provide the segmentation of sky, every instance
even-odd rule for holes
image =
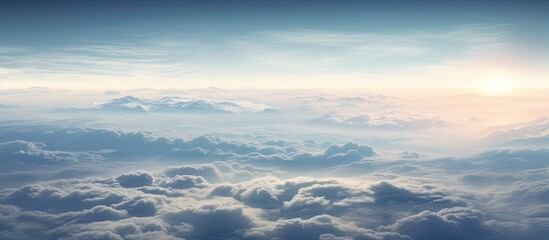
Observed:
[[[347,88],[457,88],[478,89],[477,93],[498,94],[516,88],[547,88],[548,39],[545,23],[549,20],[546,11],[549,7],[547,1],[466,1],[451,3],[436,1],[157,1],[60,1],[2,1],[0,11],[0,89],[46,87],[76,89],[183,88],[213,87],[232,88]]]
[[[276,240],[546,240],[549,235],[549,45],[549,1],[325,1],[206,0],[172,1],[130,1],[0,0],[0,240],[180,240],[209,239]]]

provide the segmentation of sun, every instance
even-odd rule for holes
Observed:
[[[481,93],[484,95],[498,96],[506,94],[511,90],[511,78],[509,73],[505,69],[501,69],[491,69],[487,70],[482,79],[480,89]]]

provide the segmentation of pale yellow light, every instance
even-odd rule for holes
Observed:
[[[510,73],[504,69],[495,68],[497,69],[490,69],[486,71],[482,80],[480,88],[481,94],[486,95],[497,96],[504,95],[510,92],[512,88],[511,77]]]

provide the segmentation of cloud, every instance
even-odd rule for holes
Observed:
[[[199,238],[207,236],[210,238],[223,238],[238,235],[238,231],[241,231],[253,226],[253,217],[246,211],[245,206],[233,201],[220,199],[216,202],[214,198],[213,201],[208,201],[195,207],[182,209],[183,210],[167,213],[164,217],[165,221],[173,225],[179,225],[183,223],[192,225],[192,232],[188,233],[188,236],[192,238]]]
[[[500,130],[495,131],[483,138],[483,142],[503,148],[527,148],[532,149],[539,148],[543,148],[547,146],[549,142],[549,118],[545,117],[541,117],[534,120],[526,122],[498,127]]]
[[[378,184],[356,185],[345,184],[343,180],[332,179],[296,178],[281,180],[271,177],[265,177],[235,184],[225,184],[215,187],[210,194],[214,196],[220,196],[231,197],[240,201],[251,207],[266,209],[276,209],[276,214],[271,211],[270,215],[286,218],[304,217],[308,218],[313,217],[321,213],[338,217],[343,216],[355,219],[365,214],[371,217],[362,223],[371,222],[377,224],[387,224],[397,219],[397,215],[391,216],[393,211],[402,213],[426,210],[438,210],[449,207],[466,206],[465,200],[431,188],[411,190],[401,188],[387,182],[382,182]]]
[[[201,136],[188,140],[158,136],[152,133],[88,128],[60,128],[30,125],[0,129],[0,151],[4,162],[55,162],[51,168],[59,172],[44,172],[45,165],[15,171],[11,168],[3,168],[0,177],[38,182],[34,184],[0,188],[0,239],[76,239],[81,238],[146,239],[152,237],[162,239],[205,239],[209,238],[260,239],[269,238],[292,239],[501,239],[539,239],[547,233],[548,214],[547,181],[549,165],[544,161],[549,155],[546,149],[508,149],[490,150],[469,156],[428,159],[412,153],[387,152],[354,142],[332,143],[302,143],[289,139],[278,140],[262,136],[242,140],[208,136]],[[84,168],[101,172],[93,178],[84,178]],[[94,165],[86,163],[100,156],[102,161]],[[73,179],[52,181],[56,175]],[[138,157],[144,161],[128,161]]]
[[[184,239],[170,234],[168,228],[167,230],[168,225],[159,218],[144,217],[140,218],[134,218],[124,219],[117,221],[107,221],[84,224],[72,224],[69,226],[63,226],[50,232],[54,236],[59,237],[59,239],[138,239],[154,239],[165,240]]]
[[[519,149],[517,150],[501,149],[499,150],[491,150],[480,154],[472,160],[474,165],[480,165],[483,167],[491,169],[499,169],[503,171],[513,171],[527,169],[537,169],[547,167],[549,167],[549,163],[546,161],[549,157],[549,149],[539,149],[535,150],[531,149]]]
[[[92,239],[111,240],[123,240],[123,238],[119,235],[109,232],[101,232],[87,231],[89,232],[85,232],[77,234],[71,237],[71,239],[78,240]]]
[[[215,196],[230,196],[243,202],[253,207],[266,208],[264,209],[280,208],[285,201],[289,201],[297,192],[301,187],[310,186],[316,183],[329,182],[334,182],[329,180],[325,181],[308,178],[300,178],[281,181],[274,177],[263,177],[240,183],[231,185],[224,185],[214,188],[211,194]]]
[[[28,185],[14,191],[0,200],[4,203],[10,204],[29,210],[46,210],[58,212],[62,212],[86,209],[99,205],[110,205],[116,203],[120,203],[124,198],[124,196],[118,192],[104,188],[86,188],[82,190],[66,191],[57,187],[38,185]]]
[[[516,185],[503,199],[501,194],[494,195],[504,204],[481,210],[474,206],[483,206],[470,192],[437,186],[435,181],[425,183],[426,179],[404,180],[396,177],[393,182],[368,180],[357,178],[324,178],[300,177],[283,180],[271,176],[235,183],[225,182],[214,165],[188,165],[180,167],[169,168],[155,174],[140,172],[130,172],[109,178],[95,178],[66,180],[30,185],[15,189],[4,189],[0,191],[0,238],[5,239],[84,239],[88,238],[109,239],[146,239],[152,237],[163,239],[194,239],[217,238],[259,239],[407,239],[513,239],[517,233],[501,230],[510,224],[521,225],[520,236],[535,239],[543,232],[543,223],[533,219],[544,219],[546,213],[542,210],[546,203],[545,181],[529,185]],[[513,222],[506,218],[498,218],[498,213],[511,203],[531,214],[517,215],[521,217]],[[215,179],[218,183],[209,183],[205,178]]]
[[[104,44],[87,44],[76,46],[66,47],[45,51],[37,51],[30,49],[24,49],[9,55],[1,56],[3,60],[13,63],[8,66],[1,66],[18,74],[12,74],[12,79],[33,75],[38,76],[43,80],[57,80],[77,76],[88,79],[100,79],[105,80],[106,75],[110,79],[118,78],[131,79],[137,76],[154,76],[160,78],[164,78],[173,74],[180,74],[185,73],[189,70],[188,65],[183,63],[180,59],[188,56],[189,47],[195,49],[199,44],[178,40],[166,45],[166,41],[158,40],[155,44],[143,40],[139,44],[127,42]],[[169,61],[178,54],[178,61]],[[174,47],[182,51],[174,52]],[[116,84],[110,86],[121,86]]]
[[[18,89],[4,89],[0,90],[0,95],[9,96],[24,96],[44,94],[57,94],[61,93],[66,92],[66,90],[49,88],[45,87],[28,87],[30,88]]]
[[[254,61],[276,67],[285,68],[299,68],[303,71],[322,70],[319,66],[329,66],[331,70],[336,66],[349,72],[372,73],[385,70],[388,66],[387,62],[382,65],[380,59],[387,59],[398,58],[391,61],[393,73],[396,65],[406,68],[411,64],[403,64],[412,59],[421,58],[421,62],[432,62],[436,59],[447,59],[449,52],[456,52],[451,56],[476,56],[482,53],[489,53],[501,47],[502,38],[506,33],[502,31],[500,26],[478,25],[468,25],[436,32],[396,33],[378,33],[344,32],[304,29],[296,29],[288,31],[266,31],[234,43],[240,48],[240,52],[244,52]],[[371,69],[364,69],[364,64],[356,64],[359,62],[363,63],[366,61]]]
[[[1,104],[0,105],[0,109],[8,109],[17,108],[19,107],[15,105]]]
[[[155,177],[150,174],[145,172],[135,172],[131,173],[125,174],[119,176],[115,179],[122,187],[131,188],[146,186],[149,186],[153,184],[154,178]]]
[[[235,139],[229,140],[214,136],[200,136],[190,140],[163,137],[147,132],[130,132],[118,130],[87,128],[61,128],[36,125],[29,126],[24,129],[17,128],[1,130],[0,141],[13,141],[42,142],[59,153],[70,155],[81,160],[97,156],[106,160],[114,161],[126,157],[156,157],[157,161],[177,159],[191,161],[211,162],[215,160],[224,159],[245,164],[246,163],[261,167],[277,168],[285,171],[298,169],[307,167],[320,168],[358,161],[365,158],[374,156],[375,152],[371,147],[350,142],[341,145],[333,144],[320,154],[308,152],[302,144],[294,142],[280,145],[273,142],[253,142]],[[242,169],[241,173],[249,175],[258,168],[250,170]],[[35,148],[44,148],[40,145]]]
[[[168,138],[160,137],[156,137],[149,133],[143,132],[128,132],[116,130],[85,128],[61,128],[53,126],[34,125],[23,128],[4,129],[0,138],[6,141],[17,141],[38,142],[43,143],[53,149],[65,151],[89,151],[116,150],[120,154],[131,155],[138,154],[147,156],[153,154],[158,154],[169,151],[174,148],[173,143]]]
[[[100,155],[88,153],[47,150],[46,147],[43,143],[36,143],[24,141],[9,141],[9,142],[0,142],[0,161],[13,164],[21,163],[26,164],[38,164],[36,165],[45,164],[63,164],[81,162],[95,162],[103,159]]]
[[[204,165],[194,165],[175,167],[166,169],[164,172],[167,176],[174,178],[174,177],[181,176],[190,175],[199,176],[211,182],[218,182],[222,181],[223,177],[221,173],[218,168],[211,164]]]
[[[201,188],[205,188],[209,186],[209,185],[208,181],[201,176],[189,175],[176,175],[175,177],[171,178],[167,178],[163,179],[159,185],[165,187],[176,189],[180,189]]]
[[[105,91],[103,94],[103,95],[108,96],[117,96],[122,95],[122,93],[118,91]]]
[[[511,208],[516,212],[515,216],[519,216],[525,222],[529,223],[522,226],[523,231],[540,231],[538,228],[547,226],[549,223],[549,182],[546,174],[545,179],[530,182],[520,181],[511,185],[509,191],[505,193],[505,197],[497,202],[496,201],[492,202],[498,206],[507,206]],[[502,215],[508,212],[502,209],[501,209]],[[540,230],[543,232],[549,233],[549,230]]]
[[[441,127],[447,126],[449,123],[439,117],[427,117],[415,114],[396,112],[384,112],[386,113],[368,114],[345,114],[339,113],[327,114],[321,117],[309,120],[308,123],[330,126],[364,128],[391,130],[414,129]]]
[[[334,68],[340,71],[344,70],[348,73],[360,73],[367,76],[371,76],[383,72],[387,74],[395,74],[395,69],[410,69],[412,65],[428,66],[434,63],[451,63],[441,65],[445,67],[462,58],[473,58],[493,53],[503,46],[507,32],[502,26],[483,24],[471,24],[433,31],[397,32],[372,32],[334,31],[314,29],[266,30],[237,41],[233,44],[251,60],[273,67],[284,69],[300,69],[300,71],[310,73],[316,70],[316,75],[320,71],[329,69],[328,74],[332,73]],[[356,86],[357,80],[347,85],[351,88]],[[417,70],[411,74],[418,74]],[[315,82],[317,88],[320,84]]]
[[[83,166],[78,164],[60,167],[57,165],[52,166],[48,165],[19,166],[19,168],[13,168],[6,164],[5,164],[3,169],[0,173],[0,188],[13,187],[19,187],[24,185],[30,183],[60,179],[83,178],[98,175],[104,172],[107,166],[95,165],[90,166],[86,164]]]
[[[326,149],[323,155],[326,156],[326,159],[331,160],[344,159],[346,160],[350,158],[359,159],[366,157],[372,156],[375,154],[372,148],[368,146],[361,145],[354,143],[350,142],[343,145],[332,145]]]
[[[353,223],[345,222],[337,218],[327,215],[320,215],[309,219],[282,219],[277,221],[274,226],[251,229],[246,236],[251,238],[262,239],[318,239],[323,234],[333,234],[341,236],[352,236],[357,235],[363,231]]]
[[[143,217],[144,216],[154,216],[157,211],[159,207],[159,201],[153,198],[145,198],[137,196],[129,200],[123,202],[114,206],[118,207],[116,208],[121,208],[126,210],[126,211],[133,216]]]
[[[44,143],[52,149],[67,151],[94,151],[114,157],[133,156],[161,156],[177,158],[206,158],[213,156],[229,157],[243,155],[255,155],[259,156],[280,155],[286,156],[295,154],[296,150],[294,146],[271,146],[236,140],[229,141],[220,137],[208,136],[200,136],[188,141],[178,138],[174,139],[158,136],[152,133],[143,131],[131,132],[118,130],[87,128],[61,128],[53,126],[34,125],[23,128],[1,129],[0,141],[16,141],[39,142]]]
[[[539,203],[545,204],[549,204],[549,189],[548,180],[542,180],[540,181],[536,181],[525,183],[527,182],[520,182],[512,186],[512,192],[510,195],[514,201],[527,202],[531,202],[532,204]]]
[[[368,146],[358,144],[353,142],[349,142],[342,145],[334,144],[330,145],[322,154],[298,153],[291,152],[287,155],[279,154],[269,155],[265,156],[261,154],[248,154],[244,156],[239,156],[239,158],[259,166],[266,166],[277,167],[288,171],[298,169],[309,169],[307,170],[319,169],[362,160],[365,158],[375,156],[376,154],[372,148]]]
[[[443,209],[437,212],[424,211],[418,214],[406,217],[399,220],[391,227],[401,234],[411,237],[413,239],[470,239],[491,239],[495,236],[491,229],[482,222],[483,213],[477,210],[460,207],[454,208]]]

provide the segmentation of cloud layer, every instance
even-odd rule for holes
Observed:
[[[308,122],[316,124],[340,127],[369,128],[374,129],[399,130],[411,130],[416,129],[447,126],[449,123],[439,117],[427,117],[416,114],[412,114],[395,111],[393,112],[387,112],[375,114],[343,114],[341,113],[327,114],[321,117],[309,120]]]
[[[546,134],[547,119],[497,127],[498,132],[485,139],[450,151],[437,141],[456,141],[455,135],[432,138],[437,134],[458,130],[460,119],[418,114],[399,110],[406,108],[399,99],[372,94],[352,97],[313,94],[290,99],[302,103],[284,108],[289,112],[273,115],[255,114],[239,127],[233,127],[231,121],[241,122],[240,117],[253,115],[210,115],[150,113],[145,115],[125,114],[99,114],[88,112],[90,120],[80,113],[72,120],[61,119],[71,114],[61,113],[59,119],[28,121],[2,121],[0,127],[0,239],[326,239],[415,239],[542,239],[549,234],[549,182],[549,151],[541,144],[513,144],[530,138],[539,143]],[[158,129],[142,128],[149,123],[145,116],[166,125]],[[335,106],[342,112],[307,121],[328,111]],[[194,121],[207,123],[180,127]]]
[[[500,199],[504,201],[522,201],[508,196],[519,196],[513,191],[522,191],[521,195],[537,203],[538,208],[531,210],[531,216],[513,221],[497,215],[493,208],[484,209],[478,198],[464,191],[438,186],[434,182],[419,184],[399,183],[400,180],[376,181],[362,179],[344,179],[301,177],[283,180],[270,176],[237,183],[225,183],[216,176],[221,171],[212,165],[188,165],[166,169],[156,174],[144,172],[130,172],[109,178],[93,178],[55,181],[50,183],[34,184],[15,189],[5,189],[0,192],[0,235],[2,239],[148,239],[200,239],[223,238],[252,239],[515,239],[520,236],[539,240],[546,231],[543,220],[547,213],[538,209],[548,203],[545,194],[547,184],[540,183],[518,187],[505,193]],[[213,183],[206,179],[222,182]],[[417,183],[425,180],[415,179]]]

